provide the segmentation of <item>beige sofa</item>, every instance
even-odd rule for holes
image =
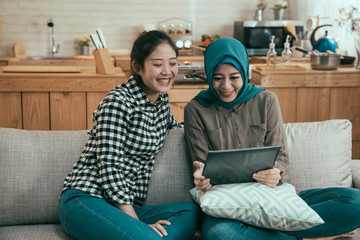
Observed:
[[[87,140],[87,131],[34,131],[0,128],[0,239],[52,239],[70,239],[60,227],[58,215],[58,198],[62,188],[63,180],[77,160]],[[330,121],[306,123],[293,123],[285,124],[289,150],[291,182],[299,190],[316,187],[339,186],[360,188],[360,160],[351,160],[351,122],[346,120],[330,120]],[[186,157],[183,136],[183,129],[169,131],[163,148],[157,156],[152,179],[150,185],[148,198],[146,204],[156,204],[179,201],[192,201],[188,190],[193,187],[192,178],[192,166]],[[356,239],[360,239],[359,232]]]

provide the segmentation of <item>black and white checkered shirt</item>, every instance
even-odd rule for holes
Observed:
[[[65,180],[63,190],[70,189],[76,189],[105,199],[110,202],[122,204],[142,205],[147,195],[148,184],[150,179],[154,163],[155,156],[163,145],[167,129],[183,127],[176,122],[171,112],[167,94],[160,94],[156,103],[151,103],[134,78],[130,78],[127,82],[114,88],[100,104],[93,114],[94,126],[89,133],[90,137],[78,161],[74,166],[72,171]]]

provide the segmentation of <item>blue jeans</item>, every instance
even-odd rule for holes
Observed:
[[[308,229],[299,231],[280,231],[251,226],[235,220],[218,218],[206,216],[203,223],[202,228],[204,239],[219,240],[223,239],[230,240],[247,240],[270,239],[282,240],[285,239],[299,239],[313,237],[320,237],[335,236],[350,232],[360,227],[360,189],[344,188],[332,187],[334,188],[314,189],[306,190],[299,193],[299,196],[313,209],[318,213],[325,223],[321,225]]]
[[[167,220],[172,223],[169,226],[163,225],[169,235],[163,239],[189,239],[200,226],[202,214],[200,208],[193,203],[185,202],[173,203],[155,206],[149,206],[133,207],[138,216],[140,221],[130,216],[113,206],[103,199],[90,195],[78,190],[69,189],[62,194],[60,200],[59,215],[62,226],[67,233],[72,237],[78,239],[105,239],[109,240],[114,239],[162,239],[159,234],[146,224],[156,223],[159,220]]]

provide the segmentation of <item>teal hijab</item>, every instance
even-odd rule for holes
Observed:
[[[212,42],[207,48],[204,54],[204,64],[205,72],[209,86],[208,90],[203,90],[193,98],[205,107],[222,106],[226,108],[229,108],[249,100],[265,89],[257,87],[248,83],[249,64],[248,55],[245,46],[237,40],[233,38],[221,38]],[[213,74],[217,67],[225,63],[232,63],[239,71],[243,80],[243,85],[235,99],[231,102],[222,102],[211,85]]]

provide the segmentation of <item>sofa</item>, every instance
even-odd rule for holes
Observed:
[[[71,239],[63,230],[59,224],[58,209],[58,201],[64,179],[71,170],[73,165],[77,160],[88,138],[86,130],[76,131],[50,131],[22,130],[6,128],[0,128],[0,239],[49,239],[53,240],[62,239]],[[351,160],[351,139],[352,126],[350,120],[329,120],[328,121],[304,123],[290,123],[284,124],[288,142],[288,148],[290,164],[289,169],[291,181],[298,191],[309,188],[337,186],[360,188],[360,160]],[[157,155],[146,204],[158,204],[179,201],[193,201],[188,191],[193,187],[192,175],[193,169],[185,150],[183,128],[168,131],[163,148]],[[359,229],[355,239],[360,239]]]

